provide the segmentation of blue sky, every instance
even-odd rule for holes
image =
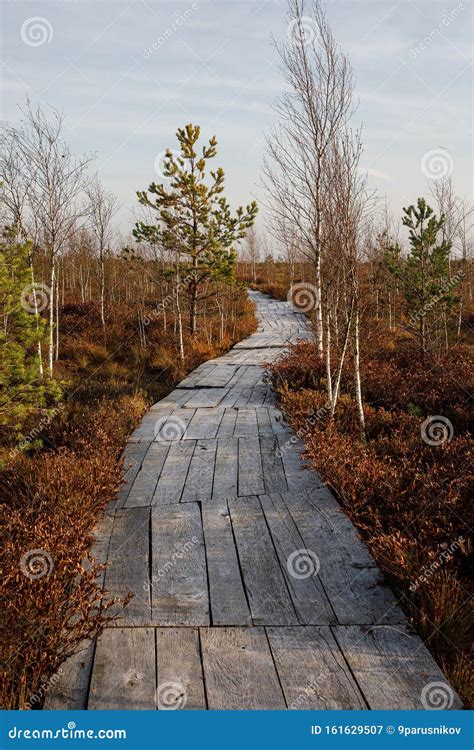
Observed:
[[[175,128],[191,121],[201,125],[203,135],[217,134],[219,142],[219,162],[227,173],[227,193],[234,206],[262,196],[259,174],[264,150],[264,137],[276,117],[271,104],[284,87],[271,37],[285,38],[287,29],[285,0],[64,0],[2,0],[2,119],[19,120],[18,104],[28,95],[65,111],[65,136],[75,152],[96,151],[95,167],[106,187],[116,193],[121,201],[120,228],[126,234],[132,226],[136,190],[145,188],[156,178],[155,161],[160,152],[175,145]],[[387,198],[396,216],[419,195],[428,193],[427,181],[420,165],[424,155],[434,149],[451,172],[458,193],[472,195],[472,70],[470,63],[472,40],[472,2],[426,0],[334,0],[327,3],[327,14],[336,38],[350,58],[356,74],[359,106],[355,122],[362,122],[364,146],[363,168],[369,171],[371,185]]]

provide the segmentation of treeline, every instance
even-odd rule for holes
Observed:
[[[119,203],[92,172],[92,155],[75,156],[63,139],[63,117],[57,111],[33,107],[28,101],[20,126],[3,125],[0,162],[2,224],[4,228],[0,259],[0,289],[2,308],[2,388],[0,394],[0,427],[7,441],[24,435],[25,420],[54,406],[61,393],[60,381],[65,379],[71,392],[71,375],[94,364],[87,381],[98,381],[94,374],[99,361],[105,381],[109,372],[116,376],[120,366],[130,380],[134,371],[146,374],[144,386],[171,382],[205,356],[210,356],[236,339],[252,319],[249,306],[235,276],[235,246],[253,224],[257,211],[255,201],[233,213],[224,195],[224,170],[208,168],[218,151],[215,137],[200,146],[200,128],[191,124],[177,131],[179,150],[167,151],[161,165],[161,182],[152,182],[147,190],[137,192],[138,222],[125,243],[116,230]]]

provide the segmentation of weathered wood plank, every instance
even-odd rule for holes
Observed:
[[[225,499],[213,500],[202,508],[203,525],[206,549],[212,618],[212,625],[250,625],[252,622],[241,576],[227,503]]]
[[[238,472],[238,459],[239,447],[237,438],[219,438],[217,447],[213,488],[213,497],[228,497],[237,494]]]
[[[139,472],[134,481],[127,498],[124,507],[145,507],[150,505],[152,500],[159,477],[169,450],[169,443],[152,443],[144,459]]]
[[[131,508],[116,511],[112,535],[110,541],[105,579],[105,589],[115,596],[125,597],[130,591],[135,595],[124,610],[117,625],[148,625],[150,621],[150,602],[148,586],[149,580],[149,521],[150,513],[149,508]]]
[[[295,608],[300,622],[304,624],[323,625],[336,622],[336,618],[320,580],[317,574],[319,562],[317,558],[313,559],[306,549],[303,541],[289,512],[280,495],[274,494],[259,497],[270,530],[280,564]]]
[[[198,409],[203,408],[210,408],[217,407],[225,396],[228,394],[230,388],[214,387],[208,388],[200,388],[193,392],[192,396],[186,401],[186,408],[194,408]]]
[[[155,638],[153,628],[106,628],[98,640],[91,681],[88,708],[96,710],[155,710]]]
[[[230,408],[225,408],[222,419],[219,426],[217,434],[217,438],[230,437],[232,436],[234,431],[237,414],[237,410]]]
[[[185,439],[210,439],[215,438],[223,415],[222,409],[214,408],[198,408],[187,428],[185,435]]]
[[[297,625],[298,621],[275,551],[258,498],[230,498],[228,502],[246,592],[254,624],[261,625]]]
[[[84,643],[80,651],[67,660],[60,668],[55,676],[49,682],[49,686],[44,705],[44,710],[83,710],[87,708],[87,701],[92,670],[95,646],[94,642],[89,641]]]
[[[260,450],[260,444],[258,436],[255,437],[247,436],[239,439],[239,457],[238,480],[238,496],[248,496],[261,494],[265,493],[262,462]]]
[[[239,437],[249,435],[258,436],[258,428],[256,410],[252,409],[240,408],[237,412],[237,417],[234,432],[234,437]]]
[[[374,560],[358,537],[354,527],[342,511],[329,514],[323,510],[317,512],[304,493],[285,493],[283,497],[307,548],[319,558],[320,564],[319,576],[340,624],[350,624],[395,623],[404,622],[405,618],[388,586],[384,585],[384,579]]]
[[[111,507],[121,508],[125,503],[133,483],[140,469],[143,460],[149,448],[149,443],[138,443],[128,443],[125,449],[123,458],[124,464],[124,473],[123,482],[117,495],[115,502],[111,503]]]
[[[212,496],[213,481],[217,444],[217,440],[198,440],[196,444],[190,464],[188,473],[181,498],[181,502],[206,501]]]
[[[166,505],[179,503],[181,498],[191,460],[194,450],[196,441],[192,440],[183,440],[171,445],[161,472],[152,500],[152,505]]]
[[[405,626],[392,627],[384,626],[333,626],[333,631],[348,663],[371,709],[376,710],[420,710],[431,708],[459,709],[463,707],[460,698],[449,685],[445,677],[429,653],[419,636],[413,633]],[[431,683],[440,683],[441,687],[436,695],[436,687],[429,689]],[[437,699],[442,699],[443,705],[437,704]]]
[[[277,435],[280,448],[280,453],[285,471],[285,475],[289,490],[299,491],[311,488],[319,484],[318,478],[313,472],[306,468],[300,455],[303,448],[301,441],[292,439],[291,435],[281,433]]]
[[[201,630],[202,655],[209,709],[239,710],[248,709],[262,710],[271,709],[285,709],[286,705],[277,676],[265,633],[263,628],[211,628]]]
[[[158,710],[172,710],[177,708],[187,710],[202,710],[207,708],[203,680],[199,638],[199,633],[197,629],[189,628],[169,628],[156,628],[157,664],[157,683],[156,702]]]
[[[152,620],[155,625],[209,625],[209,599],[203,531],[200,510],[197,503],[187,503],[173,506],[153,508],[151,517],[152,527]]]
[[[267,628],[267,634],[275,661],[277,671],[289,709],[296,710],[347,710],[354,709],[363,710],[367,708],[362,695],[348,667],[329,627],[300,626],[285,628]]]
[[[264,480],[266,492],[277,492],[286,491],[288,487],[282,460],[279,453],[279,445],[275,436],[270,437],[260,437],[260,443]]]

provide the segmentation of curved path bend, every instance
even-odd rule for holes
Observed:
[[[135,594],[120,620],[63,666],[61,679],[47,695],[46,708],[131,709],[411,709],[426,708],[432,683],[444,683],[455,709],[462,705],[420,639],[410,628],[390,589],[347,516],[317,475],[303,467],[300,457],[302,445],[283,420],[270,387],[264,383],[261,364],[280,355],[289,341],[310,336],[306,319],[287,303],[273,301],[258,292],[251,292],[260,323],[256,332],[225,355],[201,365],[147,413],[126,447],[126,480],[114,506],[107,511],[97,531],[96,556],[107,562],[104,585],[114,595]]]

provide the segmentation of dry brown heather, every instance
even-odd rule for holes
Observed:
[[[109,618],[113,599],[102,593],[97,577],[101,570],[89,556],[93,528],[121,483],[122,472],[121,455],[126,439],[150,404],[167,394],[184,375],[205,360],[219,354],[254,330],[256,323],[252,308],[241,288],[222,286],[219,299],[226,311],[223,329],[221,314],[211,299],[207,302],[206,317],[195,340],[185,336],[185,361],[180,361],[173,311],[168,311],[166,332],[161,315],[153,319],[140,336],[138,320],[157,305],[154,298],[143,303],[138,314],[136,300],[112,304],[108,306],[106,332],[102,330],[98,304],[80,301],[72,289],[60,311],[60,356],[55,373],[65,384],[64,407],[40,433],[43,446],[27,454],[10,452],[15,448],[4,434],[4,467],[0,475],[0,489],[3,536],[1,558],[2,640],[3,661],[0,700],[3,708],[39,707],[48,681],[84,638],[99,634]],[[47,551],[48,574],[33,580],[22,572],[21,561],[26,552],[38,549]],[[23,427],[25,435],[37,427],[40,414]]]

